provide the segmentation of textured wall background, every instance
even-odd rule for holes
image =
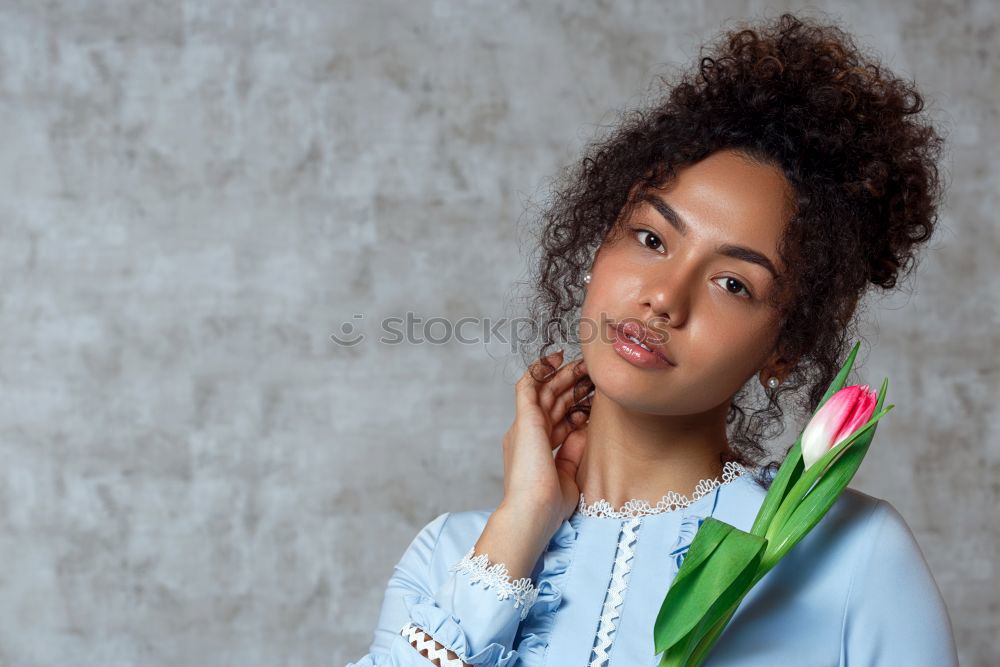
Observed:
[[[366,653],[386,580],[415,532],[441,511],[486,508],[500,499],[503,472],[498,444],[513,415],[514,358],[477,346],[336,346],[328,337],[359,312],[361,330],[407,310],[423,317],[501,317],[528,250],[517,223],[546,182],[617,109],[637,102],[654,75],[696,57],[698,45],[730,20],[797,7],[784,2],[566,2],[531,8],[514,2],[213,2],[5,2],[0,5],[0,271],[0,378],[0,665],[341,665]],[[939,237],[918,271],[913,293],[872,305],[862,368],[873,377],[891,376],[897,406],[853,485],[892,502],[913,527],[949,604],[964,665],[996,664],[1000,650],[996,572],[1000,424],[996,410],[1000,180],[995,148],[1000,142],[1000,10],[996,1],[870,1],[813,4],[840,18],[895,69],[918,80],[950,140],[950,193]]]

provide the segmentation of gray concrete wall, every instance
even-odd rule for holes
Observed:
[[[528,250],[517,226],[546,182],[617,109],[637,102],[655,74],[690,61],[700,43],[730,19],[799,7],[785,2],[574,2],[532,7],[510,2],[223,2],[5,2],[0,5],[0,325],[0,665],[340,665],[366,652],[387,577],[416,530],[442,511],[485,507],[499,499],[503,484],[499,442],[512,417],[516,359],[476,346],[337,346],[329,338],[358,312],[360,329],[407,310],[425,317],[501,317]],[[875,305],[862,360],[874,378],[891,375],[895,409],[854,484],[895,504],[915,531],[950,606],[964,665],[996,664],[1000,649],[996,590],[998,441],[997,387],[998,131],[1000,56],[997,2],[868,1],[813,4],[842,18],[894,68],[919,80],[950,138],[950,193],[940,235],[919,270],[913,294]]]

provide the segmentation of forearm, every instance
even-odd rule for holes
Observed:
[[[518,579],[525,579],[522,585],[527,584],[532,570],[550,536],[544,526],[536,524],[530,511],[519,512],[504,506],[497,508],[490,517],[473,549],[473,556],[488,559],[489,567],[502,568],[515,586]],[[436,665],[443,667],[457,667],[467,665],[454,653],[418,627],[408,624],[401,633],[418,652]],[[465,560],[466,565],[472,570],[471,561]],[[481,568],[475,568],[478,574],[482,574]]]
[[[462,667],[466,664],[495,665],[510,658],[519,624],[535,601],[537,591],[530,579],[531,572],[551,538],[540,513],[529,508],[516,512],[507,505],[497,509],[475,533],[470,531],[458,542],[446,537],[449,552],[455,555],[457,545],[468,549],[463,557],[447,555],[448,570],[444,577],[431,577],[431,564],[445,523],[442,519],[433,523],[437,534],[428,529],[423,530],[395,569],[388,586],[371,652],[357,666],[434,664],[440,667]],[[508,564],[513,566],[513,579],[507,569]]]
[[[512,580],[530,577],[534,567],[554,532],[545,521],[537,520],[537,514],[528,509],[521,510],[501,505],[491,515],[474,549],[476,555],[486,554],[491,563],[501,563],[506,566],[507,572]]]

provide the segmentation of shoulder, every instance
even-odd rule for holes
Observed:
[[[887,539],[894,540],[905,523],[889,502],[847,486],[841,493],[827,512],[811,530],[799,541],[765,577],[767,581],[761,588],[777,586],[787,594],[802,595],[807,580],[812,589],[846,592],[856,571],[867,560],[874,537],[885,522],[892,524],[896,534]],[[767,492],[756,485],[747,485],[749,497],[744,496],[730,502],[747,501],[731,512],[737,522],[733,524],[743,530],[749,530]]]
[[[846,488],[817,527],[821,529],[820,535],[835,533],[841,541],[848,541],[856,556],[855,567],[864,567],[874,551],[882,558],[901,553],[920,555],[920,550],[912,530],[902,515],[890,501],[870,495],[852,488]]]
[[[817,565],[825,565],[840,577],[849,576],[870,550],[873,537],[888,517],[891,523],[905,525],[900,515],[888,501],[847,486],[816,525],[786,557],[792,563],[799,562],[810,565],[814,572]]]
[[[858,546],[849,581],[841,634],[843,652],[854,663],[872,664],[883,655],[892,655],[898,664],[958,665],[957,648],[946,603],[928,562],[910,527],[897,509],[887,500],[875,499],[875,505],[863,529],[863,542]]]
[[[831,656],[831,664],[882,664],[891,655],[893,664],[914,664],[957,665],[949,618],[942,598],[910,527],[891,502],[849,487],[844,489],[824,516],[747,595],[727,632],[729,636],[718,657],[740,656],[744,651],[760,651],[759,638],[783,629],[802,627],[808,640],[801,648]],[[766,492],[750,486],[752,493],[738,519],[749,527]]]
[[[926,591],[930,570],[911,528],[902,515],[891,502],[848,487],[841,494],[821,520],[775,567],[781,571],[780,576],[805,577],[820,586],[844,592],[846,602],[855,605],[877,592],[876,580],[890,575],[901,585],[913,584],[909,590]],[[903,578],[891,573],[909,571],[911,581],[903,582]]]
[[[871,578],[889,575],[902,585],[907,576],[897,576],[896,573],[908,572],[928,580],[932,579],[929,566],[913,531],[903,516],[889,500],[876,498],[851,490],[852,494],[840,512],[845,517],[856,516],[850,534],[854,544],[855,558],[853,564],[852,598],[858,599],[865,595],[866,589],[871,590]],[[843,519],[845,525],[852,525],[848,519]],[[902,596],[902,591],[896,593]]]
[[[818,605],[830,609],[845,610],[849,600],[857,601],[872,575],[872,567],[886,564],[887,559],[912,564],[918,554],[911,533],[900,515],[888,501],[849,487],[844,489],[824,516],[761,580],[757,595],[786,609],[812,609]],[[756,515],[759,504],[755,503],[747,512]],[[743,518],[748,526],[752,519]]]
[[[876,524],[888,517],[894,521],[901,521],[899,514],[889,502],[847,486],[841,493],[827,512],[797,546],[804,550],[809,545],[803,546],[807,541],[822,542],[827,549],[832,542],[840,543],[851,542],[856,544],[866,536]],[[733,485],[733,490],[722,513],[733,520],[733,525],[744,530],[749,530],[768,491],[752,478],[744,477],[741,484]]]
[[[846,487],[817,526],[827,531],[837,531],[843,539],[863,540],[869,536],[874,526],[884,518],[887,508],[891,507],[888,501],[868,494],[853,488]]]
[[[810,543],[822,543],[822,548],[827,550],[832,543],[840,544],[851,543],[857,546],[874,523],[884,516],[884,512],[895,513],[895,509],[886,501],[847,486],[840,494],[828,511],[787,557],[810,548]],[[749,531],[769,490],[748,475],[740,478],[726,490],[719,509],[716,514],[739,529]]]

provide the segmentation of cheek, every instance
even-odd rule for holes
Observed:
[[[592,281],[585,291],[581,309],[581,317],[591,320],[596,323],[605,322],[619,314],[623,306],[634,302],[635,292],[627,280],[614,277],[600,277],[595,271]],[[613,272],[605,272],[605,276],[614,276]]]
[[[774,333],[769,320],[745,317],[739,318],[722,318],[716,321],[704,321],[698,325],[698,331],[692,331],[693,341],[697,341],[698,356],[701,360],[701,367],[722,378],[727,378],[727,383],[742,383],[746,377],[756,371],[768,353]]]

